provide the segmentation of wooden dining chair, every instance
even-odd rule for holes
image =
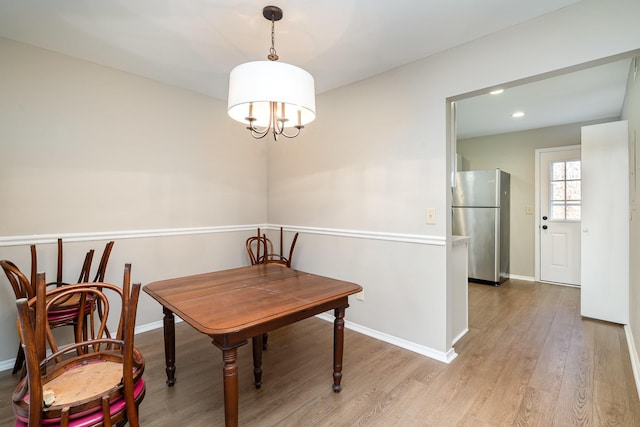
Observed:
[[[93,282],[102,282],[104,279],[108,262],[114,244],[114,240],[106,243]],[[94,249],[90,249],[86,254],[82,265],[77,283],[81,283],[90,282],[90,274],[94,253]],[[56,282],[49,282],[47,286],[53,285],[60,286],[68,285],[62,280],[63,253],[62,238],[57,239],[57,269]],[[32,284],[37,272],[37,255],[35,245],[31,245],[31,268]]]
[[[62,238],[57,238],[57,262],[56,277],[55,281],[50,282],[50,284],[55,284],[59,286],[63,285],[63,247]],[[37,272],[38,272],[38,264],[37,249],[35,244],[30,245],[31,265],[31,278],[30,276],[31,283],[35,284]],[[87,253],[80,274],[80,280],[89,273],[85,271],[85,267],[88,263],[90,267],[91,260],[90,257],[92,257],[94,253]]]
[[[296,232],[292,240],[291,244],[289,248],[289,252],[287,256],[284,255],[283,245],[284,239],[283,233],[283,229],[284,228],[280,227],[280,253],[274,253],[272,249],[270,252],[266,252],[264,257],[265,263],[274,263],[286,265],[287,267],[291,268],[292,259],[295,247],[299,234],[300,233]]]
[[[134,331],[140,284],[130,285],[130,264],[126,264],[122,287],[103,282],[68,285],[47,290],[44,272],[37,275],[37,296],[29,300],[22,298],[17,303],[21,339],[26,358],[27,374],[18,385],[12,395],[12,405],[17,427],[36,426],[104,426],[129,424],[134,427],[139,426],[138,409],[146,390],[143,375],[145,365],[143,356],[134,346]],[[78,301],[81,308],[80,323],[86,322],[90,331],[90,338],[65,346],[46,340],[51,332],[51,325],[47,320],[62,303],[71,300]],[[118,327],[115,337],[108,334],[107,322],[117,322]],[[88,305],[102,305],[102,316]]]
[[[284,256],[283,244],[284,240],[283,229],[281,226],[280,231],[280,253],[275,253],[273,242],[264,234],[260,235],[260,228],[257,229],[257,235],[251,237],[246,240],[246,248],[250,259],[251,265],[266,263],[276,263],[284,265],[290,268],[292,261],[295,247],[299,234],[298,232],[295,233],[290,246],[288,255]]]
[[[25,298],[29,299],[35,296],[35,288],[38,266],[37,248],[35,244],[30,245],[31,265],[30,280],[23,274],[13,262],[6,260],[0,261],[0,263],[13,289],[16,299]],[[67,307],[64,312],[59,310],[50,320],[52,327],[71,325],[77,327],[77,309]],[[47,287],[56,286],[63,286],[69,284],[63,281],[63,247],[62,238],[57,238],[57,262],[56,277],[55,281],[47,283]],[[114,242],[111,241],[106,244],[93,282],[103,281],[105,274],[108,261]],[[94,251],[92,248],[87,252],[78,278],[77,283],[90,282],[90,272]],[[24,355],[21,345],[18,349],[12,372],[14,375],[22,369],[24,362]],[[86,339],[86,330],[83,335]]]
[[[14,263],[8,260],[0,260],[0,265],[5,273],[14,293],[16,300],[21,299],[33,299],[37,294],[37,290],[29,280]],[[80,310],[79,306],[67,300],[65,303],[58,307],[53,307],[50,311],[49,323],[52,328],[64,326],[72,326],[77,329],[78,325],[78,317]],[[21,370],[23,365],[25,356],[21,345],[19,346],[12,373],[15,374]],[[76,329],[74,335],[78,333]]]
[[[265,253],[273,252],[273,245],[271,241],[265,235],[261,235],[260,227],[259,229],[258,227],[256,236],[252,236],[247,239],[245,244],[246,248],[250,261],[251,265],[261,264],[264,263]]]
[[[115,241],[109,241],[106,244],[94,278],[93,282],[103,281],[105,276],[108,261]],[[55,282],[49,282],[49,284],[55,284],[59,286],[66,284],[63,280],[63,247],[62,238],[57,238],[57,261],[56,278]],[[90,272],[93,258],[95,251],[91,248],[86,254],[82,265],[77,283],[90,282]],[[31,257],[31,282],[35,283],[36,275],[38,271],[38,266],[36,245],[30,245]]]

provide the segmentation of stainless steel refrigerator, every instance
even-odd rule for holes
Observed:
[[[456,185],[453,190],[452,209],[453,213],[452,234],[470,237],[468,263],[468,275],[470,280],[489,284],[498,285],[509,278],[510,204],[510,174],[495,168],[495,170],[466,171],[456,172]]]

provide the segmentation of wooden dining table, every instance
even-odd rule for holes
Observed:
[[[164,338],[167,384],[172,387],[175,382],[175,314],[198,331],[211,337],[213,344],[222,350],[225,426],[238,426],[238,380],[237,349],[252,339],[255,388],[261,388],[262,360],[262,334],[329,310],[334,310],[333,391],[340,392],[341,388],[345,311],[348,306],[348,296],[360,292],[362,287],[353,283],[299,271],[277,264],[268,263],[159,281],[148,284],[142,289],[162,305],[164,316]]]

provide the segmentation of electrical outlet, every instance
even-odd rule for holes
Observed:
[[[436,212],[435,208],[427,208],[426,211],[426,224],[433,225],[437,224],[436,223]]]
[[[361,292],[356,293],[356,299],[362,301],[366,300],[365,299],[364,294],[364,290],[360,291]]]

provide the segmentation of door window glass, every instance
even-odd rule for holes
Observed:
[[[552,162],[550,166],[550,192],[551,220],[562,220],[579,221],[581,217],[581,164],[580,160],[574,160],[572,161],[566,161]]]

